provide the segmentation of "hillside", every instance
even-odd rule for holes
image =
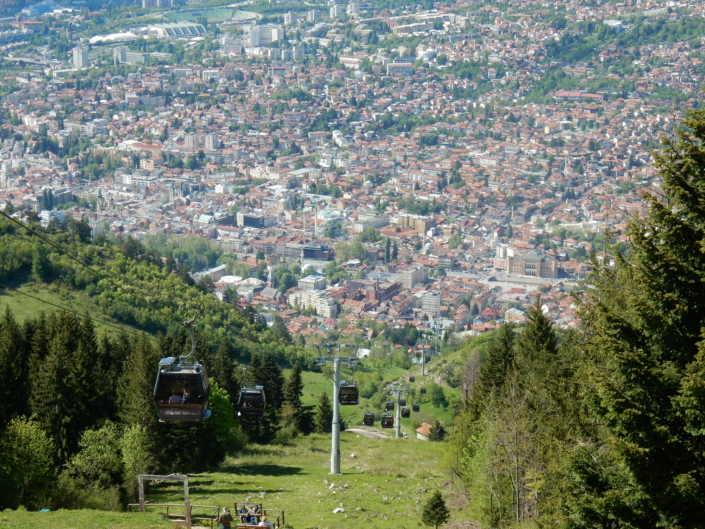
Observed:
[[[352,528],[364,522],[379,528],[410,528],[418,526],[421,507],[431,492],[444,486],[445,478],[440,463],[443,444],[409,440],[375,439],[348,432],[341,436],[342,476],[329,476],[330,437],[316,434],[296,440],[295,446],[252,447],[227,460],[217,471],[198,474],[192,477],[190,484],[192,502],[203,505],[231,506],[234,501],[261,501],[266,508],[285,509],[287,523],[293,527]],[[7,527],[23,529],[43,523],[62,529],[76,528],[170,527],[169,523],[149,515],[98,512],[84,510],[52,513],[3,512],[0,517],[8,522]],[[180,486],[165,483],[151,486],[146,499],[152,503],[183,502]],[[460,522],[466,519],[456,506],[453,510],[453,519]],[[342,505],[345,512],[334,514],[333,510]]]

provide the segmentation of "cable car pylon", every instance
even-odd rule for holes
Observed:
[[[333,408],[332,431],[332,440],[330,474],[340,474],[340,415],[339,411],[340,403],[340,390],[341,386],[340,375],[340,365],[344,364],[353,368],[359,365],[359,360],[357,356],[358,345],[346,344],[336,344],[326,343],[315,346],[318,348],[325,347],[326,351],[325,356],[319,356],[316,360],[316,365],[323,366],[330,362],[334,366],[333,389]],[[355,355],[348,357],[340,357],[340,349],[347,347],[355,349]],[[343,396],[346,404],[353,404],[351,396]],[[356,393],[354,401],[356,405],[358,396]],[[356,385],[354,390],[357,391]]]

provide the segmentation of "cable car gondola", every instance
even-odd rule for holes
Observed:
[[[392,401],[387,401],[386,404],[385,409],[386,411],[390,411],[394,410],[394,402]]]
[[[193,360],[195,349],[195,339],[193,335],[193,319],[183,324],[190,330],[192,341],[192,346],[190,354],[177,360],[173,357],[167,357],[160,360],[153,392],[153,396],[160,422],[201,421],[208,420],[212,411],[207,409],[209,394],[209,383],[205,367],[201,361]]]
[[[402,397],[402,398],[399,399],[399,405],[403,407],[407,405],[407,399]]]
[[[415,401],[412,405],[412,408],[413,412],[420,412],[420,403],[416,402]]]
[[[357,405],[359,402],[359,393],[357,385],[355,382],[351,382],[341,381],[338,397],[339,403],[342,405]]]
[[[423,387],[420,388],[420,394],[425,395],[426,393],[426,387],[421,386]]]
[[[259,418],[263,417],[266,404],[266,397],[262,386],[257,385],[253,387],[245,387],[241,388],[237,406],[238,408],[238,416],[255,418]]]
[[[408,377],[410,378],[408,379],[410,383],[416,382],[415,381],[415,376],[412,375]]]
[[[364,415],[363,420],[363,424],[367,426],[373,426],[374,424],[375,416],[373,412],[366,412]]]
[[[394,426],[394,419],[392,415],[390,414],[384,413],[381,417],[381,424],[382,428],[393,428]]]
[[[401,417],[404,418],[409,418],[411,414],[411,409],[405,406],[401,410]]]

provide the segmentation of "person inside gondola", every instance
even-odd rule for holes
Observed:
[[[182,396],[178,394],[176,390],[172,390],[172,395],[169,397],[168,402],[170,404],[180,404],[182,401]]]
[[[183,404],[191,403],[190,402],[191,395],[190,393],[190,389],[188,386],[184,386],[183,391],[183,396],[181,402]]]

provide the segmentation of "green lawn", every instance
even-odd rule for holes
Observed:
[[[107,512],[88,510],[61,510],[54,512],[41,513],[22,511],[8,511],[0,512],[0,528],[15,529],[33,529],[40,527],[63,529],[143,529],[160,528],[169,529],[174,525],[155,513],[144,513]]]

